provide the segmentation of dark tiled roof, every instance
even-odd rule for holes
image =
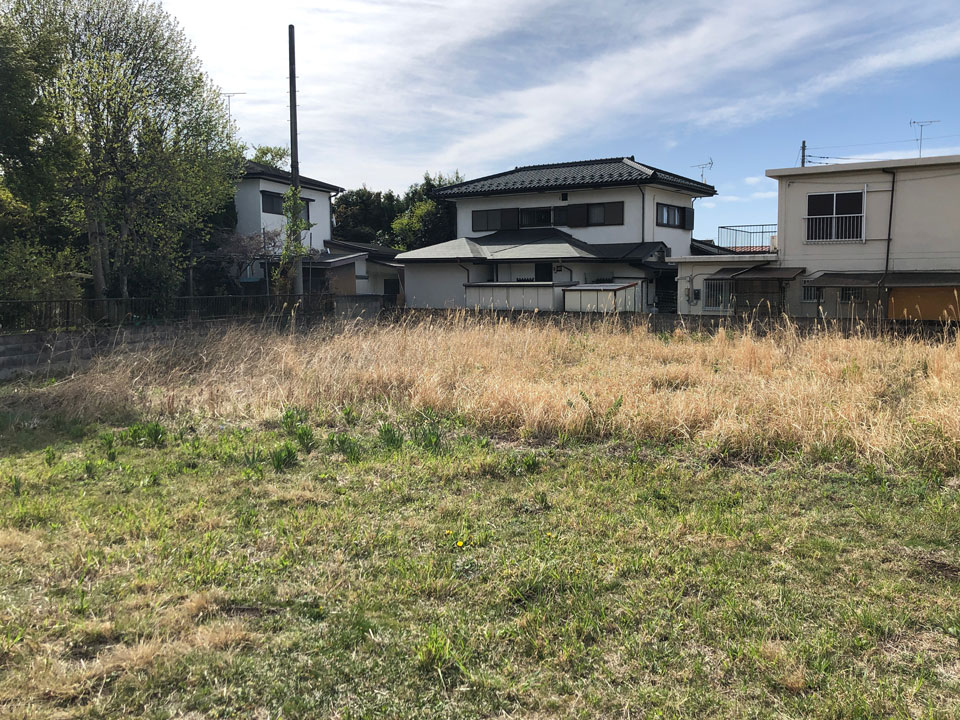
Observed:
[[[291,180],[291,173],[277,168],[250,160],[246,160],[244,170],[244,178],[260,178],[290,184]],[[333,193],[342,192],[344,188],[300,175],[300,181],[301,187]]]
[[[471,196],[508,194],[554,190],[569,190],[605,187],[657,184],[688,192],[698,196],[712,196],[716,194],[715,188],[707,184],[638,163],[631,156],[583,161],[519,167],[512,170],[436,189],[433,194],[438,197],[451,199]]]

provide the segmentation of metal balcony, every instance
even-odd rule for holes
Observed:
[[[716,245],[726,250],[741,253],[755,253],[776,252],[778,224],[756,224],[754,225],[722,226],[718,227]]]
[[[863,214],[851,215],[813,216],[804,217],[806,243],[864,243],[864,229]]]

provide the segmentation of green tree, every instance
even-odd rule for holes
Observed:
[[[307,251],[302,242],[302,234],[313,226],[306,218],[306,203],[301,199],[299,188],[291,186],[284,195],[282,208],[285,220],[279,266],[274,270],[272,285],[278,295],[287,295],[302,292],[302,288],[299,284],[302,258],[306,256]]]
[[[358,189],[348,190],[337,196],[334,202],[333,211],[336,223],[334,235],[341,239],[350,241],[392,244],[393,240],[391,226],[395,218],[405,209],[402,198],[391,191],[382,192],[369,190],[365,185]]]
[[[71,148],[75,162],[64,164],[66,195],[77,208],[75,229],[85,233],[97,297],[116,295],[127,297],[132,290],[172,295],[179,288],[186,259],[186,237],[203,227],[204,219],[223,206],[233,193],[242,169],[242,151],[220,94],[203,72],[179,25],[158,5],[144,0],[8,0],[7,15],[26,46],[50,45],[48,38],[57,37],[55,49],[34,92],[48,119],[32,142],[37,146],[61,141]]]
[[[253,152],[250,158],[252,161],[272,167],[284,170],[289,170],[290,151],[288,147],[263,145],[254,145],[250,147]]]
[[[456,233],[456,211],[455,204],[441,200],[435,200],[432,196],[433,191],[441,187],[462,182],[464,178],[458,172],[448,176],[438,172],[435,177],[426,172],[423,182],[410,186],[404,197],[405,210],[393,222],[391,226],[397,247],[408,250],[431,245],[453,239]]]

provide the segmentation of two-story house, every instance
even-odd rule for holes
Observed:
[[[258,247],[238,279],[249,294],[269,294],[270,270],[278,264],[286,218],[283,213],[283,196],[289,190],[292,180],[291,172],[248,160],[245,165],[243,177],[237,187],[234,200],[237,214],[236,232]],[[363,251],[328,247],[332,229],[331,199],[344,188],[311,178],[300,176],[300,195],[305,204],[304,217],[312,226],[302,233],[301,239],[309,254],[303,261],[303,291],[309,293],[355,294],[357,290],[358,262],[361,267],[360,283],[366,278],[363,264],[367,256]]]
[[[676,257],[671,260],[678,266],[680,313],[726,313],[768,308],[797,317],[909,318],[927,320],[958,319],[960,274],[960,155],[767,170],[766,175],[778,181],[778,220],[768,252]]]
[[[639,163],[632,156],[522,167],[435,190],[436,199],[457,203],[457,239],[397,255],[396,260],[404,265],[406,306],[430,308],[460,307],[497,309],[674,312],[676,300],[675,268],[663,261],[673,252],[687,252],[691,241],[694,199],[716,194],[712,186]]]

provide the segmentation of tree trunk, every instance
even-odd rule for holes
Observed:
[[[105,297],[106,283],[104,265],[103,267],[102,239],[99,222],[88,214],[87,223],[87,227],[90,255],[91,268],[94,280],[95,294],[98,300],[103,300]]]

